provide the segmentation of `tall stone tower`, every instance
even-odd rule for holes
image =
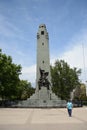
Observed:
[[[36,91],[39,91],[40,87],[39,81],[40,81],[41,73],[42,72],[44,71],[44,75],[47,71],[48,73],[47,77],[46,77],[49,83],[49,90],[51,90],[51,82],[50,69],[50,65],[49,50],[49,36],[47,31],[46,26],[45,24],[41,24],[39,27],[37,34],[37,65],[36,80]],[[48,85],[44,83],[46,83],[44,80],[44,79],[41,79],[42,80],[43,80],[42,82],[42,86],[41,87],[45,87]]]
[[[30,97],[30,99],[34,99],[37,100],[38,104],[39,102],[39,106],[46,106],[48,105],[49,107],[49,103],[52,107],[53,103],[53,100],[58,100],[58,98],[53,92],[52,94],[51,85],[51,81],[50,66],[49,50],[49,38],[48,33],[46,27],[46,25],[45,24],[41,24],[39,27],[37,34],[37,60],[36,75],[36,90],[34,95]]]
[[[46,27],[46,25],[45,24],[41,24],[39,27],[37,34],[37,59],[36,76],[36,89],[34,94],[29,98],[25,101],[20,102],[18,105],[18,106],[23,107],[61,107],[66,106],[66,102],[57,97],[52,91],[51,88],[51,81],[50,66],[49,49],[49,38],[48,33]]]

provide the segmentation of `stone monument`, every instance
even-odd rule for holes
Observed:
[[[49,36],[47,31],[46,26],[45,24],[41,24],[39,27],[37,34],[37,59],[36,76],[36,89],[34,94],[28,99],[26,100],[28,101],[22,101],[19,105],[19,106],[30,107],[63,107],[66,103],[67,102],[63,101],[54,94],[51,89],[51,81],[50,66],[49,49]]]

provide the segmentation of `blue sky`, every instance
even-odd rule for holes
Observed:
[[[36,35],[38,30],[38,26],[43,23],[46,24],[47,30],[49,34],[50,59],[50,63],[52,64],[54,63],[56,59],[63,59],[72,67],[82,68],[82,73],[80,79],[84,83],[87,79],[87,0],[0,0],[0,47],[2,50],[2,52],[6,54],[11,56],[15,64],[21,64],[22,68],[22,74],[20,77],[21,79],[25,79],[29,81],[34,85],[35,85],[36,73],[36,46],[37,42]]]

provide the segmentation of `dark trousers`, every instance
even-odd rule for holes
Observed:
[[[68,113],[71,118],[72,115],[72,109],[68,109]]]

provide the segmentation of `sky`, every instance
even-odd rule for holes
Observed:
[[[58,58],[58,60],[62,59],[69,64],[71,68],[75,67],[82,70],[81,76],[79,77],[81,82],[86,82],[87,80],[87,0],[0,0],[0,49],[1,47],[3,53],[12,57],[13,63],[17,64],[17,65],[21,64],[22,68],[22,73],[20,77],[21,79],[26,80],[27,80],[32,83],[33,87],[35,87],[36,75],[36,53],[37,40],[36,36],[38,31],[38,28],[40,24],[45,24],[48,32],[49,34],[49,42],[50,64],[53,65]]]

